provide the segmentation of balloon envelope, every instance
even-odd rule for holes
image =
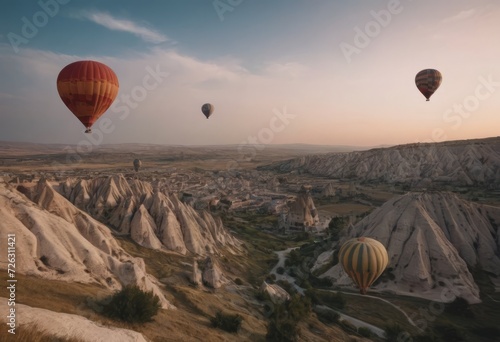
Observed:
[[[437,70],[433,69],[426,69],[421,71],[416,75],[415,80],[416,85],[420,92],[426,97],[427,101],[429,101],[429,99],[433,94],[439,87],[442,81],[442,77],[441,73]]]
[[[201,109],[203,113],[206,117],[208,119],[212,114],[214,110],[214,106],[213,105],[209,103],[204,103]]]
[[[362,294],[366,294],[367,290],[380,275],[382,274],[388,263],[388,256],[385,247],[378,241],[371,238],[363,237],[347,240],[339,250],[339,261],[348,275],[359,288]]]
[[[63,102],[87,129],[88,134],[91,128],[94,123],[110,106],[116,97],[119,89],[118,78],[111,68],[99,62],[87,60],[85,61],[79,61],[69,64],[61,70],[57,78],[57,90]]]
[[[138,172],[139,168],[141,167],[142,163],[139,159],[136,159],[133,161],[133,165],[136,172]]]

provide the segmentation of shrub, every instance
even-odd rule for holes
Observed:
[[[277,273],[281,275],[284,274],[285,269],[284,268],[280,266],[280,267],[277,268]]]
[[[269,323],[267,332],[266,337],[268,341],[277,342],[290,342],[297,341],[298,330],[296,322],[288,318],[282,320],[274,319]]]
[[[346,304],[346,300],[343,294],[340,292],[335,293],[331,292],[325,292],[319,291],[318,290],[317,295],[318,296],[320,301],[325,305],[335,308],[339,309],[343,309],[344,308]]]
[[[399,342],[399,340],[400,334],[404,333],[404,329],[399,325],[397,324],[393,324],[391,325],[387,325],[384,330],[385,330],[385,337],[387,342]]]
[[[211,318],[211,323],[214,328],[218,328],[224,330],[228,332],[235,333],[240,329],[243,318],[239,315],[225,314],[219,310],[216,314],[216,316]]]
[[[310,313],[311,309],[311,301],[308,297],[304,297],[298,294],[291,295],[291,300],[287,302],[287,309],[289,316],[293,319],[298,322],[300,320],[304,318]]]
[[[452,325],[446,325],[442,324],[444,325],[438,325],[434,327],[434,330],[441,336],[443,340],[448,341],[460,342],[461,341],[465,341],[463,332],[462,332],[454,326]]]
[[[145,292],[136,286],[126,286],[121,291],[114,294],[108,304],[104,305],[103,313],[109,317],[127,322],[131,322],[144,323],[152,320],[152,317],[156,315],[158,311],[161,307],[159,298],[151,292]]]
[[[321,322],[332,324],[332,323],[336,323],[339,321],[340,315],[337,313],[333,311],[329,310],[325,310],[323,311],[319,311],[318,310],[317,315]]]
[[[292,250],[288,255],[285,261],[285,266],[297,266],[301,265],[302,261],[303,261],[303,257],[300,252],[296,250]]]
[[[235,282],[236,285],[243,285],[243,281],[239,278],[236,278],[234,282]]]
[[[274,274],[269,274],[268,276],[267,274],[265,281],[270,284],[274,284],[276,280],[276,275]]]
[[[500,336],[500,330],[498,327],[490,326],[486,326],[488,327],[474,328],[471,331],[478,335],[485,338],[489,338],[493,340],[499,336]]]
[[[270,341],[281,341],[285,342],[297,340],[298,330],[297,326],[300,321],[305,319],[310,314],[311,308],[311,303],[309,299],[298,294],[292,296],[290,300],[282,304],[279,304],[275,306],[271,316],[266,337]]]
[[[279,280],[275,283],[284,289],[291,295],[296,294],[297,292],[297,290],[294,285],[289,282],[285,280]]]
[[[469,318],[473,318],[474,314],[471,309],[470,305],[464,298],[458,297],[452,302],[445,305],[445,312],[456,316],[460,316]]]
[[[368,338],[372,336],[373,336],[373,334],[372,330],[366,327],[359,327],[357,330],[358,333],[362,336]]]
[[[317,287],[329,287],[333,286],[333,283],[331,279],[326,277],[324,278],[319,278],[312,275],[309,278],[309,280],[312,286]]]
[[[260,301],[266,301],[270,300],[270,296],[269,295],[266,291],[261,291],[259,290],[255,292],[255,298]]]

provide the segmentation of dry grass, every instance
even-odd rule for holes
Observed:
[[[0,341],[5,342],[13,341],[18,342],[86,342],[82,339],[72,338],[66,338],[56,337],[47,333],[44,329],[36,325],[28,324],[17,327],[14,334],[9,333],[4,326],[0,331]]]
[[[87,298],[103,298],[111,294],[111,291],[96,285],[89,284],[73,283],[62,281],[44,279],[32,276],[28,276],[17,273],[16,276],[17,281],[16,288],[16,302],[30,306],[43,308],[54,311],[81,315],[84,314],[89,315],[94,312],[86,306]],[[0,281],[6,284],[7,272],[0,272]]]

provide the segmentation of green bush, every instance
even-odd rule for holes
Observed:
[[[239,278],[236,278],[234,282],[235,282],[236,285],[243,285],[243,281]]]
[[[332,323],[336,323],[339,321],[340,315],[337,313],[333,311],[329,310],[325,310],[323,311],[319,311],[318,310],[317,315],[321,322],[332,324]]]
[[[309,298],[296,294],[291,297],[291,299],[283,304],[279,304],[275,306],[271,316],[266,337],[269,341],[284,341],[282,342],[297,341],[298,331],[297,326],[299,322],[307,318],[311,311],[311,302]]]
[[[452,302],[445,305],[445,312],[456,316],[460,316],[468,318],[473,318],[474,314],[471,309],[470,305],[464,298],[458,297]]]
[[[108,304],[104,304],[103,313],[109,317],[127,322],[145,323],[151,321],[161,307],[159,298],[151,292],[145,292],[136,286],[127,286],[112,296]]]
[[[477,328],[473,328],[472,331],[473,332],[478,335],[485,338],[489,338],[492,340],[497,337],[500,336],[500,328],[492,326],[487,326],[485,327]]]
[[[293,319],[298,322],[300,320],[304,318],[310,313],[311,309],[311,300],[298,294],[291,295],[291,300],[287,302],[287,307],[288,315]]]
[[[310,275],[309,280],[312,286],[317,287],[329,287],[333,286],[333,283],[331,279],[326,277],[324,278],[319,278],[312,275]]]
[[[300,266],[304,258],[301,254],[300,251],[294,250],[292,250],[288,255],[285,261],[285,266]]]
[[[366,327],[359,327],[357,330],[358,333],[362,336],[368,338],[369,338],[374,335],[373,334],[372,330]]]
[[[281,267],[278,267],[276,272],[281,275],[284,274],[285,269],[284,268],[280,266]]]
[[[297,323],[292,320],[293,319],[283,319],[282,320],[274,319],[269,323],[266,338],[268,341],[277,342],[292,342],[297,341],[297,337],[298,333]]]
[[[265,281],[270,284],[274,284],[276,280],[276,275],[274,274],[270,274],[266,276]]]
[[[240,329],[243,318],[239,315],[225,314],[219,310],[216,314],[216,316],[211,318],[211,323],[214,328],[218,328],[224,330],[228,332],[235,333]]]
[[[338,309],[342,309],[344,308],[346,304],[346,300],[344,296],[341,292],[333,293],[334,292],[329,292],[317,291],[316,294],[320,302],[330,307]]]
[[[297,292],[297,290],[294,285],[289,282],[285,280],[279,280],[275,283],[284,289],[291,295],[296,294]]]
[[[397,324],[393,324],[391,325],[387,325],[384,330],[385,330],[385,337],[387,342],[399,342],[400,338],[398,337],[405,332],[403,328],[399,325]]]
[[[260,301],[265,301],[270,300],[270,297],[268,293],[267,292],[258,290],[258,291],[255,292],[255,298]]]
[[[443,325],[438,325],[434,327],[434,331],[436,331],[441,337],[444,341],[451,341],[456,342],[465,341],[463,332],[452,325],[448,325],[442,324]]]

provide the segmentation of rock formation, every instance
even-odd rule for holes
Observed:
[[[119,289],[125,285],[134,284],[146,291],[152,291],[159,297],[164,308],[173,308],[158,287],[156,279],[146,273],[145,265],[143,259],[130,256],[118,244],[107,227],[74,206],[57,192],[46,181],[40,181],[30,200],[11,186],[0,182],[0,235],[16,234],[16,272],[45,278],[86,283],[96,283],[113,290]],[[6,263],[6,254],[2,253],[0,260],[2,264]]]
[[[300,191],[295,201],[290,203],[288,206],[288,212],[287,217],[288,225],[288,229],[293,229],[305,231],[307,227],[312,227],[317,225],[319,221],[319,217],[312,198],[309,191],[311,187],[303,186]]]
[[[145,247],[156,249],[163,248],[183,254],[190,252],[199,255],[218,253],[219,249],[223,247],[237,254],[240,242],[236,239],[224,228],[220,219],[212,216],[209,212],[205,211],[198,212],[190,205],[184,203],[175,196],[164,193],[160,186],[153,186],[149,183],[135,179],[127,180],[121,175],[106,177],[100,177],[89,180],[68,180],[60,185],[57,190],[79,208],[89,213],[95,218],[115,229],[117,233],[131,236],[134,241]]]
[[[283,289],[283,288],[276,284],[269,284],[263,280],[263,284],[261,285],[260,290],[267,293],[274,304],[279,304],[284,302],[288,300],[290,300],[290,296],[287,291]]]
[[[193,265],[191,277],[191,283],[195,284],[196,285],[200,285],[202,282],[202,273],[199,269],[197,260],[194,259],[193,261]]]
[[[441,143],[428,143],[403,145],[387,148],[345,153],[333,153],[318,155],[311,155],[272,164],[263,168],[284,172],[303,171],[320,176],[326,176],[338,179],[355,179],[359,181],[377,181],[391,183],[398,182],[426,186],[435,182],[444,182],[456,185],[469,185],[500,186],[500,137],[487,139],[445,142]]]
[[[337,190],[333,184],[333,183],[330,182],[322,189],[321,194],[322,197],[331,197],[337,195]]]
[[[446,301],[442,296],[444,287],[450,288],[455,294],[465,298],[471,303],[480,302],[479,290],[470,271],[475,268],[485,271],[497,280],[500,275],[500,208],[467,202],[453,193],[427,192],[418,192],[396,197],[387,202],[348,230],[347,235],[341,242],[349,238],[361,236],[371,237],[381,242],[387,248],[389,259],[388,272],[390,276],[374,287],[378,289],[391,289],[397,292],[437,300]],[[337,284],[350,284],[350,281],[338,264],[324,274],[333,278]]]
[[[203,282],[206,286],[214,288],[220,288],[223,283],[223,277],[222,272],[215,259],[209,256],[205,261],[205,267],[203,271],[202,276]]]

